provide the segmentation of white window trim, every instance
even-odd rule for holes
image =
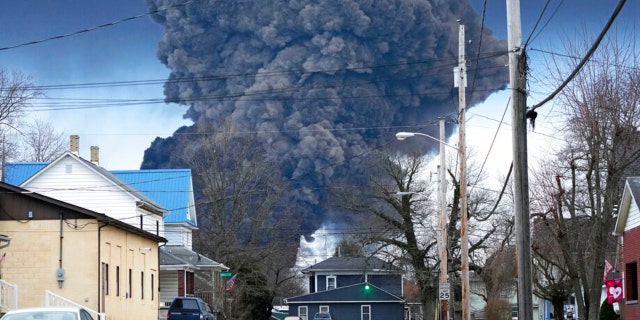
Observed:
[[[308,310],[307,306],[299,306],[298,309],[298,316],[302,318],[304,320],[308,320]],[[304,309],[304,313],[303,311]]]
[[[332,289],[336,289],[337,287],[337,277],[335,276],[327,276],[326,279],[326,290],[331,290],[329,287],[330,279],[334,279],[333,280],[334,287]]]
[[[330,313],[329,306],[319,306],[319,312],[322,313]]]
[[[361,320],[368,320],[372,319],[372,316],[371,305],[361,305]],[[368,318],[365,319],[364,314],[365,316],[364,308],[368,308]]]

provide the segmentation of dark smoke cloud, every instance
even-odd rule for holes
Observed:
[[[453,70],[458,58],[458,18],[465,24],[467,39],[474,39],[466,48],[469,73],[467,92],[474,92],[467,99],[469,105],[482,101],[491,93],[504,87],[508,80],[506,67],[506,43],[497,39],[486,28],[480,37],[480,17],[465,0],[250,0],[197,0],[185,6],[176,6],[185,0],[147,0],[150,10],[175,6],[153,18],[164,26],[164,34],[158,50],[158,57],[172,72],[165,86],[166,99],[189,105],[186,116],[195,122],[192,128],[183,128],[167,140],[158,138],[145,153],[143,168],[159,168],[180,165],[178,156],[196,148],[194,140],[179,136],[182,131],[199,132],[198,128],[217,128],[229,120],[235,133],[256,132],[267,156],[278,161],[286,177],[294,182],[295,198],[309,216],[308,231],[312,231],[323,218],[320,207],[326,196],[323,186],[335,179],[352,179],[350,174],[359,172],[362,154],[381,144],[391,141],[398,127],[415,126],[410,132],[431,123],[438,117],[456,114],[457,90],[453,88]],[[478,45],[481,38],[482,46],[478,56]],[[425,129],[437,131],[433,125]]]

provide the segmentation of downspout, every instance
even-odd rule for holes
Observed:
[[[62,269],[62,264],[63,244],[63,237],[64,239],[63,232],[63,216],[62,212],[60,212],[59,217],[60,217],[59,221],[60,225],[59,230],[59,269]]]
[[[98,239],[98,255],[97,259],[98,261],[97,265],[98,269],[98,274],[99,276],[97,280],[98,282],[98,311],[100,312],[104,312],[106,311],[101,309],[102,306],[105,302],[102,301],[102,290],[104,290],[104,288],[102,288],[102,277],[104,277],[104,275],[100,276],[102,271],[101,258],[101,230],[102,228],[107,226],[109,224],[107,223],[104,224],[99,226],[98,229],[98,235],[97,233]]]
[[[60,219],[59,220],[60,225],[59,228],[59,267],[56,273],[57,281],[59,285],[59,288],[63,288],[62,287],[64,280],[64,270],[62,267],[63,245],[63,214],[61,211],[59,214]]]
[[[160,250],[161,252],[162,247],[166,246],[166,242],[164,242],[164,243],[158,246],[157,255],[158,266],[157,269],[157,296],[158,306],[160,309],[161,297],[161,290],[160,283],[161,277],[160,279],[161,269],[161,255]]]
[[[1,175],[2,173],[1,180],[3,182],[5,182],[5,178],[6,168],[5,169],[6,163],[6,152],[5,141],[5,137],[3,134],[2,141],[2,170]]]

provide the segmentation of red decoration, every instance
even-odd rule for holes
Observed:
[[[616,279],[606,280],[606,291],[609,305],[615,302],[617,302],[623,298],[623,292],[622,283],[621,279]]]

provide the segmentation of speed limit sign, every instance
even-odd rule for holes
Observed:
[[[450,298],[450,287],[449,283],[440,283],[439,286],[439,300],[449,300]]]

